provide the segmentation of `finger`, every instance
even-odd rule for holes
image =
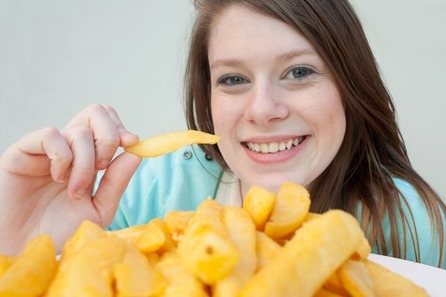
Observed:
[[[130,132],[126,129],[119,116],[115,109],[108,105],[103,105],[106,110],[118,129],[118,132],[120,136],[120,146],[123,147],[129,146],[134,144],[138,142],[140,138],[136,135]]]
[[[60,182],[66,180],[66,174],[70,166],[73,156],[69,147],[65,139],[57,129],[52,127],[47,127],[30,133],[8,148],[3,155],[4,160],[3,165],[12,173],[25,176],[43,176],[50,173],[53,180]]]
[[[73,156],[72,166],[67,189],[71,198],[91,198],[91,191],[89,190],[89,186],[94,179],[96,174],[95,159],[95,149],[92,131],[87,128],[82,127],[64,130],[61,132],[65,137],[71,149]]]
[[[68,125],[67,127],[88,126],[93,132],[95,143],[96,158],[95,162],[97,170],[106,168],[116,152],[121,143],[121,133],[119,131],[123,129],[123,125],[113,108],[98,104],[92,104],[75,117]],[[129,133],[123,133],[126,135]]]
[[[119,133],[117,131],[116,125],[105,108],[101,105],[97,104],[91,104],[86,110],[82,112],[79,119],[73,119],[71,125],[79,125],[84,126],[86,123],[93,133],[96,159],[95,162],[96,168],[101,169],[106,168],[113,157],[120,143]]]
[[[93,201],[99,213],[103,223],[103,228],[109,225],[114,217],[121,197],[127,186],[132,176],[142,160],[140,157],[127,153],[123,153],[116,157],[107,169],[101,181],[94,197]]]

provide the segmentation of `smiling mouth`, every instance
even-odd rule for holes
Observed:
[[[276,153],[282,151],[288,150],[294,147],[296,147],[301,143],[308,137],[306,136],[303,136],[291,139],[290,139],[286,141],[274,142],[266,143],[262,143],[246,142],[245,144],[248,149],[254,152],[258,153],[267,154]]]

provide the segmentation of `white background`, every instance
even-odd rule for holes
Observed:
[[[0,0],[0,152],[29,131],[45,126],[62,127],[75,114],[90,103],[96,102],[114,105],[128,129],[144,138],[158,134],[185,129],[182,98],[182,83],[188,32],[192,19],[193,7],[189,0]],[[445,130],[446,126],[446,57],[446,0],[352,0],[371,43],[386,82],[395,100],[399,121],[413,166],[445,199],[446,195],[446,157],[443,151],[446,146]]]

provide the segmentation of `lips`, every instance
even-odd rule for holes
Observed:
[[[277,142],[260,143],[252,142],[248,142],[246,143],[246,147],[250,150],[257,153],[266,154],[270,154],[291,149],[291,148],[296,147],[305,140],[306,136],[303,136],[295,138]]]

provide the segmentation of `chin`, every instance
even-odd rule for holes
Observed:
[[[281,185],[285,182],[291,182],[302,186],[307,188],[308,183],[303,181],[303,178],[296,177],[296,173],[286,175],[282,174],[271,174],[260,176],[261,177],[247,179],[249,184],[247,184],[248,187],[257,186],[265,189],[276,194],[279,190]]]
[[[279,190],[283,182],[292,182],[301,185],[303,185],[295,180],[282,176],[264,176],[266,177],[262,177],[255,179],[251,179],[250,182],[249,186],[257,186],[267,190],[274,193],[278,193]]]

